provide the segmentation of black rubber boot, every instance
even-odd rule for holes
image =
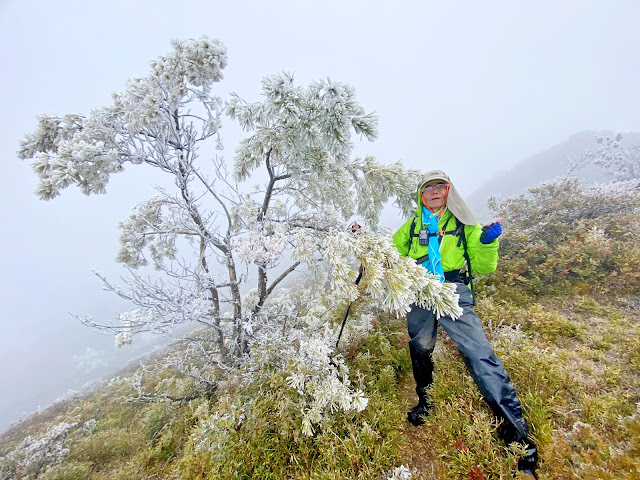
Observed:
[[[520,458],[518,462],[518,471],[526,474],[532,477],[537,480],[538,478],[535,472],[537,466],[538,460],[538,454],[537,449],[534,443],[528,439],[527,441],[521,442],[525,444],[526,450],[525,454]]]
[[[407,418],[410,423],[415,426],[419,426],[425,423],[425,419],[430,413],[433,408],[429,394],[427,392],[425,387],[417,387],[416,391],[419,400],[417,405],[412,408],[407,414]]]
[[[519,432],[514,425],[503,419],[503,423],[498,428],[498,433],[499,435],[507,445],[513,442],[515,442],[525,446],[525,454],[519,459],[517,469],[521,472],[526,474],[537,480],[537,475],[535,471],[537,467],[538,459],[538,453],[537,448],[532,438],[526,433]]]

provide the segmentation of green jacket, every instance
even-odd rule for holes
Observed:
[[[479,240],[482,230],[482,226],[478,225],[465,225],[464,230],[467,243],[467,249],[473,274],[486,274],[494,271],[497,266],[499,243],[497,239],[488,244],[482,244]],[[420,205],[415,216],[403,224],[393,237],[393,242],[401,255],[416,259],[428,255],[428,246],[420,246],[418,234],[422,226],[422,209]],[[442,257],[442,264],[444,272],[453,271],[459,271],[465,263],[463,245],[458,246],[458,236],[448,234],[443,236],[440,246],[440,250]],[[440,231],[452,231],[457,229],[456,219],[447,208],[439,222]],[[411,245],[408,245],[410,235],[411,223],[415,219],[414,235]]]

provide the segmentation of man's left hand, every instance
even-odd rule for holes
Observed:
[[[488,244],[492,242],[502,233],[502,229],[500,221],[502,219],[499,219],[487,225],[482,228],[482,233],[480,237],[480,242],[484,244]]]

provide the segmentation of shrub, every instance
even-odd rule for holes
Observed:
[[[398,447],[402,440],[399,431],[405,415],[400,408],[389,408],[401,391],[399,383],[410,365],[404,342],[389,342],[388,333],[377,332],[367,339],[351,357],[350,366],[357,387],[365,391],[369,401],[366,409],[360,413],[354,410],[338,411],[318,424],[313,438],[301,434],[300,418],[292,413],[301,407],[299,394],[287,387],[287,377],[275,371],[259,389],[255,385],[243,392],[227,396],[218,406],[218,412],[200,421],[198,429],[193,438],[193,444],[180,462],[182,475],[186,478],[195,478],[198,474],[218,478],[325,478],[330,479],[372,478],[398,464]],[[203,458],[209,459],[205,470],[200,465]]]
[[[621,182],[588,187],[580,185],[576,179],[563,179],[531,189],[529,197],[523,195],[501,201],[493,199],[489,202],[498,215],[503,217],[505,232],[501,239],[501,268],[481,282],[503,297],[516,300],[522,289],[530,295],[578,293],[582,295],[594,293],[631,293],[640,290],[640,225],[638,218],[640,195],[632,184]]]

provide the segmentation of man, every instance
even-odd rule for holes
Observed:
[[[435,313],[413,304],[406,318],[410,337],[409,347],[419,403],[408,412],[408,420],[415,426],[422,425],[433,407],[428,390],[433,381],[433,362],[432,355],[436,342],[438,325],[443,327],[458,350],[478,388],[494,414],[503,421],[498,432],[506,443],[517,442],[526,446],[526,453],[519,461],[517,469],[537,479],[535,472],[538,458],[536,445],[528,434],[520,403],[508,374],[486,338],[479,319],[473,309],[475,303],[471,289],[467,286],[471,281],[471,273],[484,274],[496,270],[498,255],[498,237],[502,231],[499,219],[484,227],[480,226],[446,174],[438,169],[427,173],[419,182],[417,192],[418,207],[416,216],[406,222],[394,235],[393,240],[401,255],[412,257],[430,273],[439,276],[442,281],[455,283],[463,313],[456,321],[447,316],[436,319]]]

